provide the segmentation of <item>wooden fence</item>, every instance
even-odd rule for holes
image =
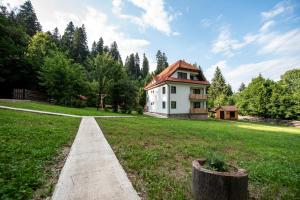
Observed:
[[[47,101],[47,96],[44,94],[40,92],[36,91],[29,90],[25,89],[14,89],[13,92],[13,98],[16,99],[23,99],[37,101]]]

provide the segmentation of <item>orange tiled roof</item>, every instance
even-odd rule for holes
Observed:
[[[220,106],[218,107],[214,108],[211,110],[215,112],[219,109],[220,109],[224,111],[238,111],[237,107],[235,106]]]
[[[180,79],[172,77],[171,76],[175,71],[179,69],[184,70],[203,73],[202,72],[202,71],[196,67],[182,60],[178,60],[178,61],[174,63],[168,67],[164,69],[161,73],[154,77],[154,78],[150,83],[146,85],[144,89],[147,90],[155,87],[162,84],[167,81],[174,82],[188,83],[197,84],[207,85],[210,83],[209,82],[205,80],[203,81],[184,79]]]

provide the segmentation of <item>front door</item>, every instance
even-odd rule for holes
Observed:
[[[220,111],[220,118],[223,119],[224,119],[224,111]]]

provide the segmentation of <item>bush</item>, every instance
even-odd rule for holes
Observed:
[[[71,101],[71,106],[73,107],[82,108],[87,106],[87,102],[84,100],[79,99],[75,99]]]
[[[136,109],[137,113],[141,115],[143,114],[143,107],[142,106],[138,106]]]
[[[214,154],[210,154],[207,158],[205,163],[205,167],[208,169],[215,171],[219,171],[222,172],[227,171],[227,166],[224,160],[224,158],[218,155]]]

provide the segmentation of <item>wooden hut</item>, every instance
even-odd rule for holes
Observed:
[[[234,120],[238,120],[238,111],[237,107],[233,106],[220,106],[215,108],[211,111],[214,113],[215,113],[215,118],[218,119]]]

